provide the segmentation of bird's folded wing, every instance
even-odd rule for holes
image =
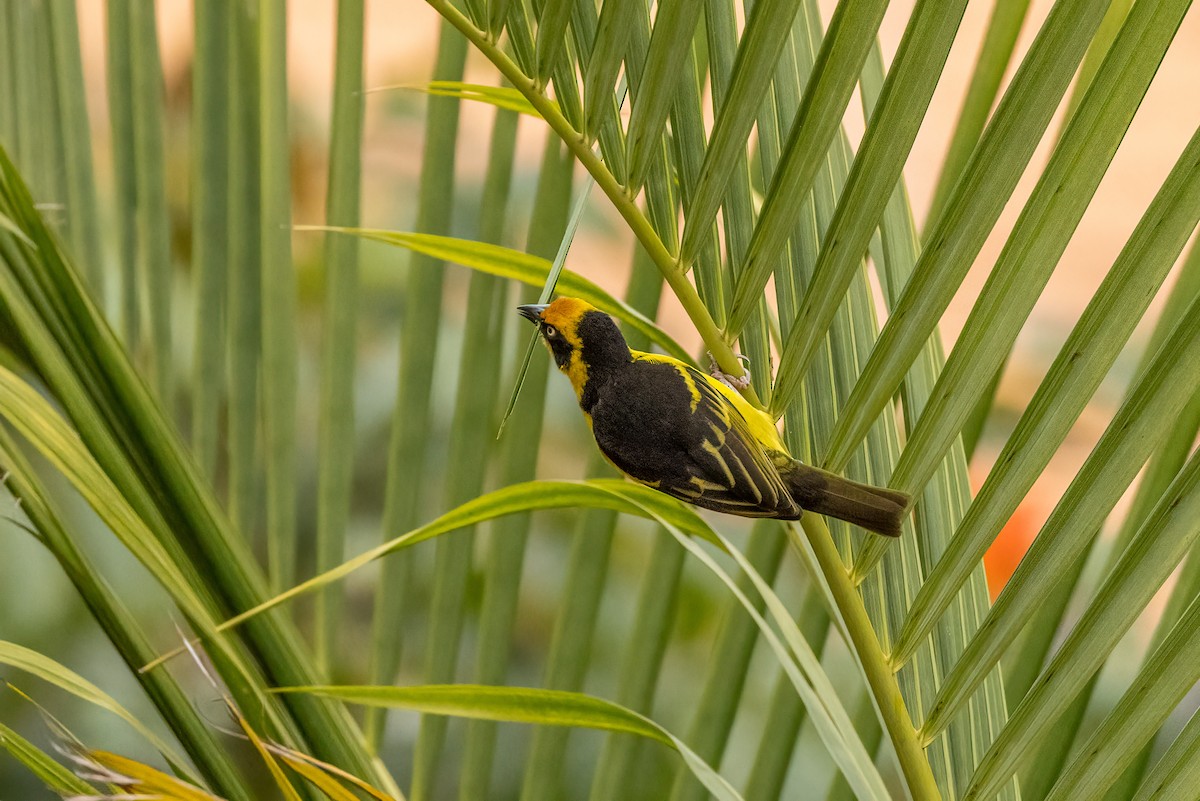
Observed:
[[[789,492],[763,446],[756,441],[744,417],[725,400],[700,374],[692,378],[701,396],[690,419],[688,478],[677,487],[679,495],[707,507],[736,514],[749,515],[757,510],[766,516],[786,513],[793,505]]]

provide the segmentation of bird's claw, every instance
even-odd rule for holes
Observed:
[[[733,376],[720,370],[715,358],[709,353],[710,362],[709,369],[711,375],[732,389],[739,392],[744,390],[751,384],[751,374],[748,368],[750,360],[747,356],[740,354],[734,354],[747,367],[742,376]]]

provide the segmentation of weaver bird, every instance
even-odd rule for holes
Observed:
[[[901,492],[862,484],[799,462],[789,455],[770,416],[749,403],[732,387],[674,358],[631,350],[613,320],[583,300],[563,296],[548,305],[521,305],[517,311],[536,324],[560,371],[567,375],[601,452],[614,466],[633,480],[696,506],[742,516],[797,520],[805,510],[837,518],[885,536],[898,537],[911,497]]]

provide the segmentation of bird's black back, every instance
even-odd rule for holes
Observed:
[[[600,449],[620,470],[640,481],[695,505],[745,516],[792,517],[800,513],[766,452],[754,439],[740,413],[709,384],[705,376],[679,363],[635,358],[623,365],[605,370],[585,390],[593,433]]]

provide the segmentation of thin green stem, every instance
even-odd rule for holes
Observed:
[[[529,76],[493,42],[486,32],[480,30],[461,12],[446,0],[426,0],[448,22],[457,29],[525,96],[556,134],[561,138],[584,168],[590,173],[624,219],[675,294],[721,370],[731,376],[743,376],[744,368],[681,267],[676,256],[669,251],[637,204],[635,199],[609,170],[600,156],[592,152],[586,136],[575,129],[561,112],[556,104],[541,91],[536,80]],[[745,393],[748,401],[762,405],[751,387]]]
[[[830,590],[843,621],[886,730],[892,742],[907,785],[915,801],[941,798],[936,782],[887,657],[880,645],[860,597],[830,535],[822,517],[806,512],[800,523]]]
[[[325,241],[326,287],[325,329],[321,347],[322,380],[318,427],[319,454],[317,525],[317,573],[332,567],[344,558],[346,531],[349,525],[354,464],[356,331],[358,283],[358,238],[328,234]],[[330,225],[355,225],[359,223],[362,126],[364,117],[362,96],[365,11],[362,0],[342,0],[338,3],[332,127],[326,217]],[[331,654],[336,653],[342,599],[338,592],[326,592],[317,601],[314,651],[322,666],[331,666]]]
[[[229,11],[224,5],[199,3],[194,7],[195,57],[193,69],[192,188],[192,239],[191,266],[194,277],[195,307],[192,391],[192,450],[206,478],[216,476],[221,443],[221,415],[226,376],[223,339],[213,333],[224,330],[231,259],[229,207],[230,161],[233,144],[230,137],[233,95],[231,82],[233,49],[229,34]]]
[[[266,491],[268,559],[272,589],[279,591],[294,583],[297,556],[296,467],[297,440],[296,415],[298,383],[296,281],[291,249],[291,197],[288,149],[288,106],[286,64],[286,4],[280,0],[261,0],[258,19],[260,56],[258,76],[262,115],[260,130],[260,173],[262,185],[262,213],[260,219],[260,241],[263,255],[262,312],[262,390],[263,436],[266,467]]]

